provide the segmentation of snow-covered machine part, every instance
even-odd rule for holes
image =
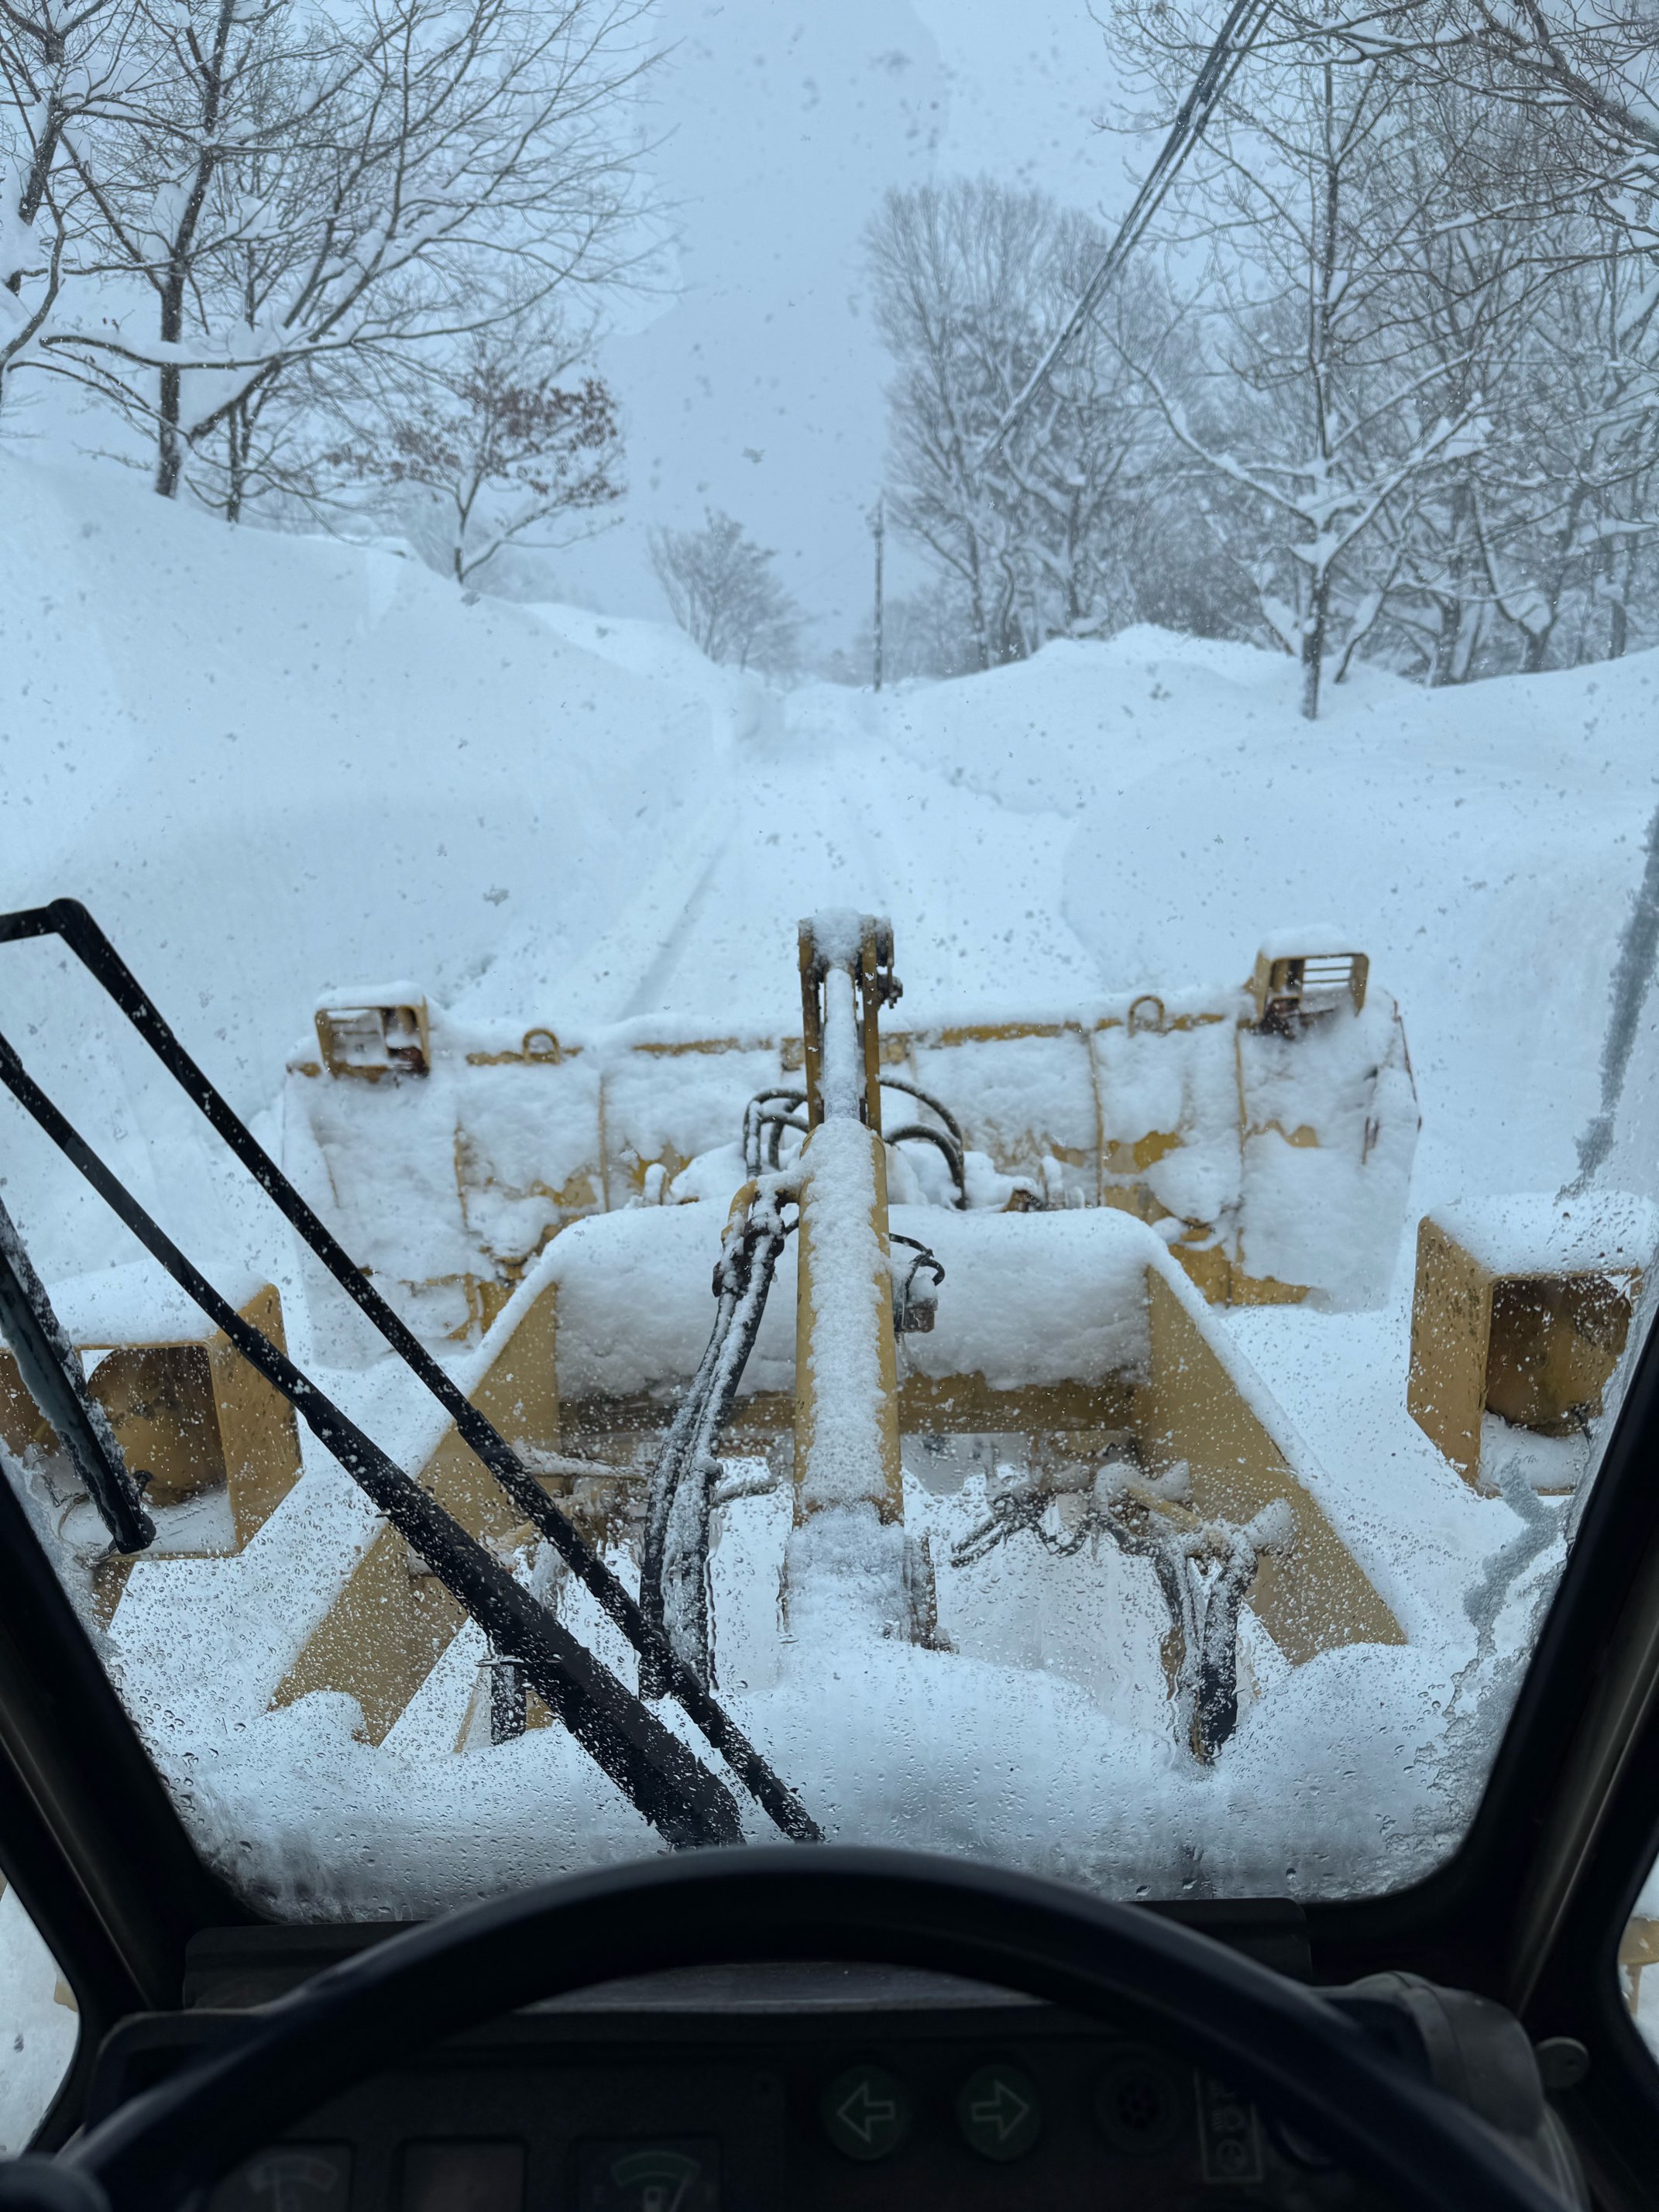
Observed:
[[[330,1168],[310,1107],[333,1102],[369,1169],[384,1231],[436,1270],[469,1199],[454,1112],[481,1070],[521,1085],[503,1128],[534,1170],[556,1148],[613,1202],[542,1217],[495,1284],[477,1346],[436,1358],[410,1334],[140,998],[153,1036],[335,1285],[397,1355],[346,1389],[396,1425],[396,1458],[283,1354],[275,1289],[244,1282],[234,1307],[111,1178],[110,1200],[199,1320],[147,1267],[51,1287],[66,1349],[99,1378],[163,1352],[181,1375],[206,1363],[210,1398],[173,1389],[180,1421],[216,1422],[216,1456],[183,1504],[226,1522],[224,1543],[160,1541],[108,1577],[77,1542],[48,1439],[17,1433],[15,1479],[142,1692],[158,1756],[185,1761],[211,1837],[264,1833],[258,1821],[222,1823],[228,1791],[343,1788],[358,1821],[388,1774],[422,1776],[424,1811],[387,1814],[417,1856],[435,1835],[499,1832],[504,1766],[473,1756],[514,1746],[542,1782],[530,1822],[542,1858],[636,1848],[641,1821],[669,1844],[733,1838],[762,1819],[802,1841],[938,1810],[921,1772],[1009,1760],[1063,1708],[1081,1778],[1121,1761],[1198,1778],[1258,1704],[1299,1711],[1370,1667],[1413,1662],[1390,1580],[1375,1581],[1328,1481],[1192,1278],[1146,1194],[1067,1184],[1063,1081],[1119,1048],[1221,1036],[1284,1115],[1322,1109],[1314,1069],[1376,1010],[1355,993],[1257,1023],[1237,1004],[951,1033],[913,1023],[896,1053],[881,1022],[901,996],[886,922],[836,912],[802,926],[800,1042],[624,1037],[570,1050],[547,1030],[511,1060],[477,1060],[410,985],[328,999],[350,1036],[333,1077],[295,1077],[287,1142],[318,1188]],[[233,1353],[269,1401],[241,1456],[210,1386]],[[1055,1849],[1108,1849],[1098,1802],[1067,1790]],[[131,1425],[160,1395],[107,1410],[137,1480],[155,1492],[161,1457]],[[537,1087],[550,1073],[591,1083],[598,1134],[586,1166],[560,1091]],[[328,1370],[339,1334],[312,1300],[315,1278],[281,1275]],[[286,1486],[243,1528],[249,1474],[276,1462]],[[665,1702],[692,1721],[745,1796],[689,1748]],[[976,1072],[967,1119],[933,1085],[951,1066]],[[1036,1170],[985,1149],[987,1132],[1024,1129]],[[261,1893],[294,1886],[285,1814]],[[295,1470],[295,1410],[331,1462]],[[426,1393],[394,1410],[392,1388],[407,1376]],[[614,1149],[612,1115],[625,1115],[632,1160]],[[116,956],[72,913],[94,958]],[[194,1745],[219,1745],[204,1783]]]
[[[811,1635],[817,1610],[837,1616],[857,1606],[886,1633],[927,1642],[933,1630],[911,1601],[929,1572],[914,1562],[906,1572],[896,1363],[896,1295],[880,1092],[880,1010],[898,1000],[890,926],[867,916],[832,911],[802,922],[799,933],[807,1128],[793,1179],[798,1210],[793,1529],[782,1595],[793,1633]]]
[[[1115,1206],[1152,1224],[1205,1296],[1216,1303],[1300,1302],[1352,1309],[1382,1302],[1395,1266],[1419,1115],[1401,1021],[1395,1003],[1370,986],[1365,957],[1276,938],[1261,951],[1250,984],[1239,991],[1146,993],[1028,1020],[889,1023],[880,1038],[878,1096],[889,1101],[884,1167],[897,1200],[967,1208]],[[590,1032],[538,1020],[521,1029],[457,1021],[409,983],[328,994],[317,1012],[317,1048],[290,1061],[285,1094],[284,1166],[343,1240],[428,1338],[477,1341],[548,1240],[574,1218],[643,1202],[726,1201],[759,1157],[778,1165],[811,1086],[807,1037],[733,1027],[720,1036],[640,1022]]]
[[[1418,1237],[1407,1402],[1411,1415],[1473,1487],[1493,1493],[1510,1471],[1545,1494],[1571,1491],[1589,1462],[1589,1436],[1625,1347],[1650,1256],[1659,1242],[1659,1208],[1633,1194],[1611,1190],[1577,1190],[1558,1194],[1522,1194],[1439,1209],[1421,1220]]]
[[[125,1465],[140,1482],[154,1536],[149,1558],[204,1559],[239,1554],[270,1519],[301,1477],[301,1449],[293,1411],[210,1321],[141,1262],[58,1282],[52,1291],[57,1317],[86,1371],[88,1395],[106,1421]],[[72,1464],[55,1454],[52,1427],[27,1388],[15,1353],[0,1344],[0,1446],[37,1468],[40,1499],[69,1552],[86,1565],[94,1607],[106,1621],[118,1604],[136,1555],[110,1547],[107,1532]],[[238,1312],[280,1347],[287,1347],[281,1299],[276,1286],[244,1274],[228,1278],[227,1294]]]
[[[750,1116],[750,1174],[730,1204],[635,1204],[577,1220],[533,1259],[475,1355],[465,1388],[592,1540],[634,1563],[642,1608],[683,1662],[714,1687],[734,1636],[734,1589],[770,1588],[779,1601],[769,1637],[750,1623],[744,1676],[778,1668],[777,1641],[824,1655],[861,1636],[903,1641],[942,1656],[976,1639],[981,1562],[1006,1544],[1068,1558],[1089,1546],[1102,1565],[1103,1633],[1124,1565],[1148,1562],[1164,1619],[1160,1661],[1181,1742],[1211,1759],[1238,1716],[1238,1619],[1245,1603],[1290,1668],[1343,1644],[1402,1643],[1395,1616],[1325,1517],[1305,1447],[1156,1231],[1121,1206],[889,1203],[888,1173],[899,1128],[882,1122],[880,1011],[897,998],[889,929],[868,917],[826,915],[802,927],[805,1089],[775,1087],[776,1120]],[[465,1621],[460,1608],[388,1528],[363,1551],[276,1693],[278,1708],[319,1692],[349,1695],[378,1742],[424,1702]],[[530,1538],[449,1430],[430,1437],[419,1480],[471,1534],[510,1555]],[[489,1660],[459,1721],[459,1744],[486,1743],[505,1710],[533,1729],[548,1719],[536,1698],[503,1699],[498,1662]],[[963,1449],[989,1470],[970,1481],[945,1472]],[[770,1165],[786,1127],[805,1139],[782,1167]],[[747,1509],[787,1495],[783,1524]]]

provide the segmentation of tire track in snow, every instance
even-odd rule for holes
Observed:
[[[891,914],[913,1005],[921,1007],[1050,1006],[1088,995],[1099,987],[1097,965],[1061,913],[1057,895],[1073,825],[1057,811],[1012,809],[890,747],[882,732],[866,729],[871,702],[812,692],[791,698],[784,741],[730,756],[708,805],[671,862],[658,870],[603,940],[615,1018],[660,1014],[792,1022],[796,1010],[793,945],[798,918],[820,906],[847,905]]]

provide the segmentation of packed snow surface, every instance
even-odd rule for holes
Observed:
[[[791,1522],[787,1488],[722,1508],[712,1570],[721,1693],[834,1836],[981,1852],[1131,1893],[1366,1891],[1419,1875],[1462,1832],[1562,1551],[1563,1500],[1540,1551],[1493,1595],[1489,1570],[1522,1528],[1511,1505],[1469,1490],[1404,1413],[1412,1237],[1419,1214],[1557,1190],[1575,1173],[1574,1135],[1595,1109],[1607,984],[1655,801],[1656,659],[1429,694],[1363,669],[1304,725],[1288,659],[1142,629],[962,682],[873,696],[819,686],[780,696],[647,625],[479,601],[388,553],[224,530],[114,479],[4,461],[0,576],[13,617],[0,677],[0,858],[10,904],[82,897],[211,1075],[274,1145],[283,1065],[316,1005],[377,974],[404,976],[465,1022],[775,1036],[798,1021],[797,918],[836,906],[892,916],[907,1022],[1051,1015],[1118,992],[1236,989],[1299,915],[1323,914],[1402,1008],[1425,1121],[1398,1267],[1371,1311],[1261,1307],[1210,1317],[1305,1444],[1308,1486],[1407,1634],[1402,1646],[1346,1646],[1292,1669],[1245,1613],[1240,1729],[1206,1771],[1172,1740],[1151,1571],[1107,1546],[1052,1556],[1027,1534],[962,1570],[949,1562],[999,1481],[996,1439],[906,1445],[906,1533],[930,1537],[948,1653],[877,1638],[781,1638],[776,1596]],[[351,1701],[331,1693],[270,1712],[270,1696],[374,1530],[361,1496],[307,1440],[302,1480],[240,1557],[140,1564],[106,1645],[119,1682],[207,1850],[262,1904],[298,1915],[415,1913],[654,1843],[650,1832],[558,1730],[463,1756],[453,1749],[482,1650],[465,1630],[382,1745],[362,1742]],[[293,1350],[407,1466],[433,1448],[434,1408],[346,1330],[281,1229],[52,940],[4,948],[0,1023],[73,1119],[220,1283],[277,1282]],[[560,1369],[625,1389],[646,1314],[691,1363],[712,1310],[705,1279],[647,1256],[707,1240],[738,1177],[711,1170],[698,1202],[578,1224],[551,1247],[574,1289]],[[135,1250],[7,1106],[3,1191],[50,1283],[135,1262]],[[1647,1011],[1605,1182],[1653,1199],[1655,1038]],[[932,1208],[951,1278],[982,1297],[975,1227]],[[791,1303],[783,1289],[758,1351],[754,1387],[785,1387]],[[566,1589],[563,1617],[630,1680],[627,1655],[584,1595]],[[600,1282],[600,1250],[633,1253],[635,1281]],[[404,1155],[387,1145],[385,1202],[407,1197]],[[1617,1233],[1640,1252],[1652,1228],[1634,1211]]]

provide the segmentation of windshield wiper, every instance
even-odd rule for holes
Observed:
[[[12,1348],[24,1385],[65,1449],[118,1552],[127,1554],[141,1552],[153,1543],[155,1531],[103,1408],[88,1391],[79,1356],[63,1328],[5,1206],[0,1202],[0,1331]]]
[[[84,906],[68,899],[0,917],[0,943],[56,935],[73,951],[337,1283],[453,1419],[458,1432],[521,1514],[551,1543],[640,1656],[653,1677],[674,1698],[782,1833],[799,1842],[823,1839],[817,1824],[642,1610],[631,1593],[577,1530],[490,1422],[477,1410],[375,1289],[185,1049]],[[0,1036],[0,1081],[169,1273],[283,1395],[362,1487],[390,1476],[415,1492],[422,1505],[399,1509],[435,1513],[513,1593],[515,1608],[530,1607],[580,1653],[585,1669],[626,1703],[628,1731],[655,1730],[730,1808],[731,1830],[691,1841],[740,1840],[735,1807],[727,1792],[623,1684],[573,1638],[432,1499],[398,1469],[291,1363],[221,1298],[35,1085],[9,1043]],[[522,1655],[483,1624],[506,1657]],[[526,1673],[545,1698],[548,1694],[526,1655]]]
[[[554,1713],[644,1817],[676,1848],[743,1840],[735,1800],[672,1733],[422,1487],[402,1470],[258,1329],[239,1314],[190,1261],[27,1075],[9,1042],[0,1035],[0,1080],[175,1281],[275,1388],[478,1626],[495,1650],[517,1662]]]

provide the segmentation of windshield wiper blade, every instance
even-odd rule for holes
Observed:
[[[235,1311],[138,1202],[28,1075],[9,1041],[0,1034],[0,1080],[167,1273],[281,1395],[397,1531],[418,1553],[500,1654],[517,1661],[551,1711],[641,1814],[676,1849],[743,1841],[737,1806],[730,1792],[648,1709],[430,1495],[390,1458],[255,1326]]]
[[[328,1272],[455,1422],[457,1431],[520,1512],[550,1542],[644,1662],[652,1675],[683,1709],[781,1832],[796,1842],[822,1841],[822,1831],[795,1796],[642,1611],[633,1595],[581,1535],[488,1419],[476,1408],[377,1291],[191,1058],[85,907],[76,900],[61,899],[44,907],[0,915],[0,943],[57,935],[80,960]]]
[[[4,1204],[0,1202],[0,1331],[12,1349],[23,1383],[67,1452],[118,1552],[127,1555],[142,1551],[153,1543],[155,1531],[103,1408],[89,1394],[79,1356],[62,1327]]]

